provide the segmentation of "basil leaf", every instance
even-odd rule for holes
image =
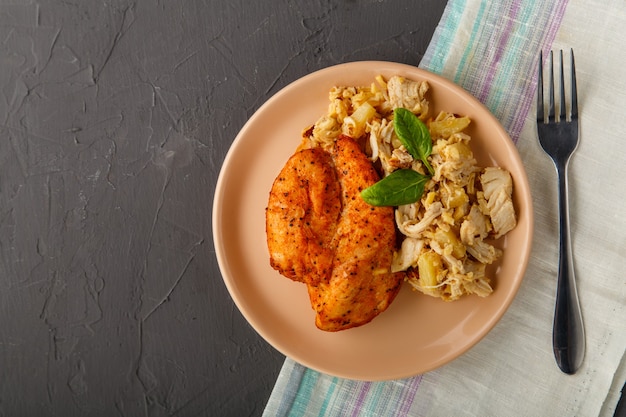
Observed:
[[[400,141],[415,160],[421,160],[424,165],[430,174],[433,175],[434,171],[427,158],[432,152],[432,140],[427,126],[409,110],[404,108],[396,108],[394,111],[394,130]]]
[[[401,169],[393,172],[373,185],[365,189],[361,192],[361,196],[366,203],[376,206],[398,206],[413,203],[419,200],[424,192],[424,188],[430,177],[421,174],[411,169]]]

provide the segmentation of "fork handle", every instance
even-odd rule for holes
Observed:
[[[561,164],[556,164],[559,188],[558,204],[559,208],[559,262],[555,310],[553,326],[553,348],[556,361],[560,369],[567,374],[574,374],[580,366],[584,357],[585,345],[584,330],[581,311],[577,293],[571,246],[569,220],[569,208],[567,170],[568,162]]]

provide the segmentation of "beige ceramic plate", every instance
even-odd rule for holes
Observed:
[[[261,107],[242,129],[229,150],[218,179],[213,208],[213,231],[216,253],[226,286],[239,309],[256,331],[280,352],[313,369],[341,377],[364,380],[396,379],[427,372],[451,361],[471,348],[497,323],[512,301],[521,283],[529,256],[533,225],[531,199],[526,175],[516,148],[502,127],[486,108],[468,93],[445,79],[411,66],[386,62],[356,62],[335,66],[310,74],[284,88]],[[412,291],[406,285],[388,310],[366,325],[336,333],[326,333],[316,328],[305,285],[282,277],[270,267],[265,232],[265,208],[273,181],[300,141],[302,129],[313,123],[327,111],[329,89],[336,85],[369,85],[379,73],[387,78],[395,74],[418,80],[428,80],[431,85],[430,101],[434,111],[443,110],[469,116],[473,121],[470,131],[473,150],[480,164],[501,166],[511,171],[514,181],[514,202],[519,215],[518,226],[499,242],[505,253],[498,265],[490,268],[495,277],[494,293],[488,298],[468,297],[450,304]]]

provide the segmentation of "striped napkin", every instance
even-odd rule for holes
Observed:
[[[517,297],[498,325],[470,351],[444,367],[409,379],[380,382],[353,381],[334,377],[311,370],[287,358],[263,414],[270,416],[612,416],[626,375],[626,279],[623,272],[626,261],[626,218],[623,208],[626,197],[626,168],[623,161],[626,150],[624,119],[616,110],[626,108],[626,53],[622,48],[626,25],[626,9],[619,0],[506,0],[502,1],[450,0],[420,66],[456,82],[484,103],[499,119],[516,143],[526,167],[534,199],[535,219],[535,237],[528,271]],[[581,121],[581,143],[570,165],[571,219],[575,264],[586,330],[587,351],[583,367],[574,375],[565,375],[558,370],[552,354],[551,337],[556,280],[557,250],[556,178],[551,162],[538,145],[534,117],[537,65],[540,51],[572,47],[576,53]]]

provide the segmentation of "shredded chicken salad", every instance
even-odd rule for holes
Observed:
[[[402,236],[402,242],[394,255],[391,272],[405,271],[407,282],[415,289],[425,294],[448,301],[456,300],[467,294],[475,294],[484,297],[492,293],[491,279],[486,274],[486,266],[498,260],[503,252],[492,244],[493,240],[500,238],[516,226],[516,217],[512,196],[513,183],[509,172],[499,167],[479,167],[470,146],[471,137],[464,131],[471,122],[468,117],[442,112],[432,117],[426,96],[430,87],[427,81],[414,81],[396,75],[388,79],[378,76],[369,87],[335,87],[330,90],[328,112],[312,126],[304,129],[302,147],[329,147],[342,135],[349,136],[361,143],[370,159],[384,177],[399,169],[410,169],[429,176],[420,200],[394,208],[396,225]],[[394,129],[394,111],[397,107],[407,109],[427,126],[432,142],[432,150],[427,158],[433,171],[431,176],[422,161],[412,156],[399,139]]]

